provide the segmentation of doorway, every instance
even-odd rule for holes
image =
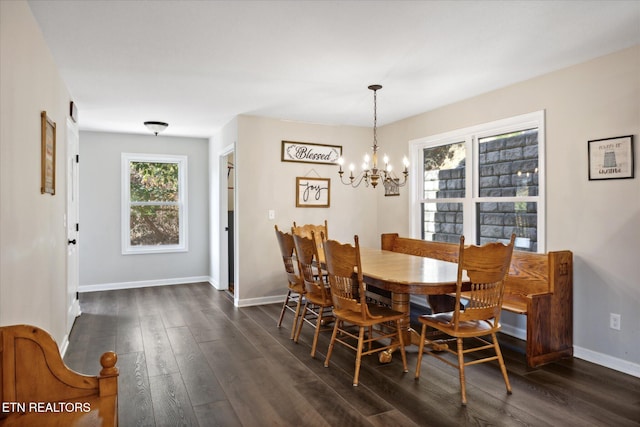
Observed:
[[[225,157],[227,171],[226,176],[227,192],[226,196],[227,200],[227,225],[225,228],[227,241],[228,277],[228,291],[235,296],[235,283],[234,272],[235,268],[234,251],[234,235],[235,213],[235,174],[234,153],[230,152]]]

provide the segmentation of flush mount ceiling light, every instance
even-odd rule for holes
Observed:
[[[157,136],[160,132],[164,131],[168,126],[168,124],[164,122],[154,121],[147,121],[143,123],[145,124],[144,125]]]

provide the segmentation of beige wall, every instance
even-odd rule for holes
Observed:
[[[27,3],[20,1],[0,1],[0,8],[0,208],[0,324],[28,323],[46,328],[61,345],[67,334],[65,325],[66,261],[66,232],[64,226],[64,217],[66,206],[66,121],[70,95],[59,74]],[[56,196],[40,194],[40,113],[43,109],[57,125]]]
[[[640,335],[640,287],[638,281],[640,269],[640,184],[638,151],[640,128],[640,45],[626,50],[422,114],[384,127],[380,132],[380,141],[402,141],[403,145],[397,145],[397,152],[406,151],[410,140],[539,110],[546,110],[547,226],[547,250],[570,249],[574,254],[574,340],[576,354],[598,362],[603,358],[640,375],[640,347],[637,340]],[[600,181],[589,181],[587,173],[587,140],[634,134],[636,164],[635,179]],[[394,218],[385,216],[381,212],[393,210],[402,218],[408,218],[408,201],[404,194],[402,200],[391,201],[378,198],[379,231],[391,230],[398,226]],[[619,332],[609,328],[609,312],[622,314],[622,328]],[[404,223],[400,233],[409,233],[408,223]]]
[[[237,246],[236,297],[238,305],[247,305],[280,300],[286,291],[284,272],[274,232],[274,224],[281,229],[289,229],[294,221],[298,223],[319,223],[328,219],[330,238],[352,242],[354,234],[359,234],[364,245],[379,245],[375,199],[376,189],[355,189],[343,185],[338,181],[337,166],[286,162],[281,162],[281,141],[285,140],[336,145],[343,145],[343,153],[350,158],[358,158],[369,149],[371,130],[366,128],[299,123],[249,116],[239,116],[237,120],[237,139],[224,132],[213,139],[214,150],[220,150],[237,140],[235,153],[236,175],[236,216]],[[330,208],[295,208],[295,178],[305,176],[331,178]],[[268,210],[275,210],[275,220],[268,220]]]

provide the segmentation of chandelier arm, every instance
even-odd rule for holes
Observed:
[[[362,172],[358,174],[350,176],[346,181],[342,175],[340,177],[342,184],[352,186],[353,188],[357,188],[363,181],[365,182],[365,186],[368,186],[368,179],[366,174]]]

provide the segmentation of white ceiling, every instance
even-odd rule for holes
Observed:
[[[640,1],[187,1],[173,0],[151,1],[44,1],[28,1],[61,74],[78,106],[81,129],[137,133],[148,133],[142,123],[147,120],[168,121],[167,135],[210,137],[238,113],[316,123],[371,126],[373,121],[372,93],[366,87],[375,83],[384,85],[378,96],[378,124],[382,125],[584,61],[640,43]]]

